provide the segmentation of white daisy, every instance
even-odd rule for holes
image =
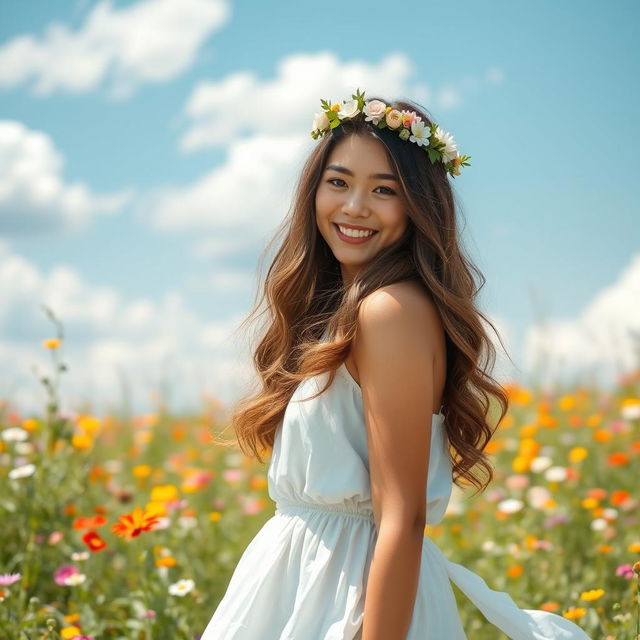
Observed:
[[[568,476],[566,468],[559,466],[554,466],[547,469],[545,473],[545,479],[549,482],[564,482]]]
[[[523,508],[524,504],[521,500],[514,498],[509,498],[498,503],[497,509],[503,513],[510,514],[515,513],[519,511]]]
[[[83,583],[86,579],[86,575],[81,573],[77,573],[69,576],[64,581],[65,585],[71,586],[75,586]]]
[[[434,135],[438,141],[446,145],[442,151],[442,161],[445,163],[454,159],[458,154],[456,144],[451,134],[443,130],[437,125]]]
[[[414,142],[420,146],[429,146],[429,131],[423,121],[414,121],[411,125],[411,129],[412,135],[409,136],[409,141]]]
[[[25,430],[20,427],[10,427],[3,430],[0,435],[4,441],[11,442],[20,442],[26,440],[28,437],[29,433]]]
[[[194,581],[191,579],[182,579],[177,582],[169,585],[168,590],[170,595],[180,596],[182,597],[189,593],[193,589],[195,585]]]
[[[10,479],[14,479],[23,478],[31,476],[36,471],[36,466],[30,463],[20,466],[14,468],[9,471],[8,476]]]
[[[640,419],[640,403],[631,403],[622,407],[621,412],[622,417],[627,420],[635,420]]]

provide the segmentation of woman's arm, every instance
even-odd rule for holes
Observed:
[[[439,330],[437,310],[425,294],[411,283],[401,282],[381,288],[366,298],[360,306],[358,331],[354,344],[354,356],[362,390],[367,431],[372,500],[378,534],[366,589],[362,640],[405,640],[411,622],[418,584],[426,514],[426,493],[433,407],[434,332]]]

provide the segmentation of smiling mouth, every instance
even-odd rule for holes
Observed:
[[[374,232],[363,236],[355,237],[344,234],[340,231],[339,225],[333,222],[333,225],[339,238],[345,242],[351,244],[360,244],[365,243],[375,236],[379,232],[376,230],[370,230]]]

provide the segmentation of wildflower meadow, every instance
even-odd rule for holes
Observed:
[[[75,375],[64,361],[64,329],[50,310],[46,310],[55,327],[55,337],[42,336],[42,347],[51,354],[51,370],[33,377],[43,391],[43,409],[35,415],[21,415],[6,397],[0,406],[0,637],[4,639],[197,639],[222,596],[241,553],[275,509],[267,494],[266,468],[233,449],[217,446],[211,436],[224,428],[216,403],[205,404],[199,415],[171,415],[160,400],[153,414],[129,415],[124,411],[96,417],[88,407],[68,408],[60,394],[60,377]],[[579,386],[544,392],[509,384],[511,407],[488,448],[495,465],[495,479],[479,496],[456,488],[443,523],[424,529],[449,558],[480,574],[492,589],[508,592],[520,607],[552,611],[577,622],[595,640],[631,640],[639,638],[640,536],[638,474],[640,458],[640,369],[620,379],[615,393]],[[471,640],[496,640],[496,630],[455,587],[464,627]]]

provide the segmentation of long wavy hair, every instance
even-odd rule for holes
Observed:
[[[328,372],[327,383],[314,397],[332,385],[338,367],[345,361],[357,331],[358,308],[364,298],[380,287],[409,279],[423,284],[437,306],[446,333],[447,373],[442,404],[455,483],[485,489],[493,478],[493,469],[484,450],[508,410],[507,391],[490,375],[497,355],[484,327],[490,326],[499,338],[498,331],[476,306],[476,298],[486,279],[465,254],[458,235],[455,197],[446,171],[440,161],[432,164],[422,147],[401,139],[392,129],[380,129],[358,116],[327,132],[314,147],[303,166],[290,209],[264,252],[279,244],[260,289],[262,294],[242,326],[254,320],[265,300],[267,304],[260,313],[268,316],[252,358],[262,387],[239,401],[231,413],[229,426],[234,429],[241,451],[263,463],[260,454],[271,450],[289,400],[298,385],[307,378]],[[348,286],[344,287],[339,263],[316,226],[315,196],[327,159],[337,141],[348,135],[372,136],[382,144],[399,178],[409,220],[406,232],[395,244],[383,248],[358,274]],[[433,122],[428,112],[410,101],[396,101],[393,108],[415,111],[428,126]],[[493,426],[489,421],[492,403],[500,407],[500,417]],[[215,442],[227,446],[231,444],[214,437]],[[483,484],[479,468],[486,476]],[[329,339],[322,339],[326,329]]]

